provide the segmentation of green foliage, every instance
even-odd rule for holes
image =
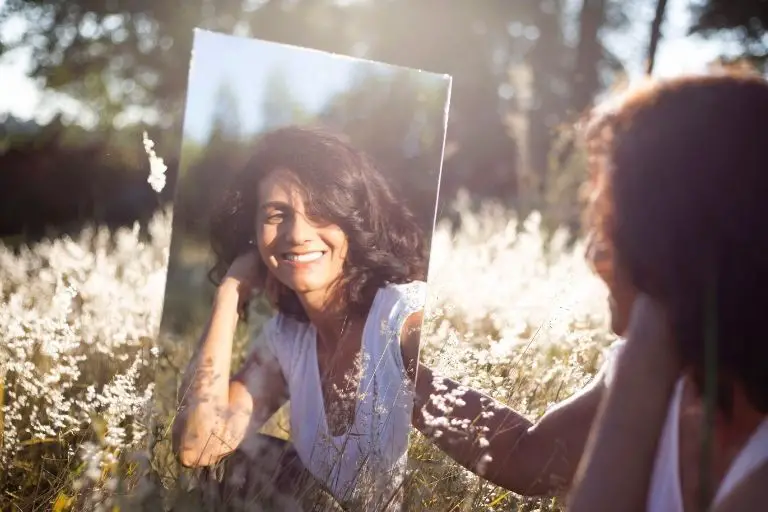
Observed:
[[[570,127],[563,127],[556,133],[549,159],[548,187],[545,197],[545,205],[543,209],[545,225],[549,232],[554,232],[558,229],[564,227],[575,237],[582,235],[581,214],[586,204],[584,193],[585,188],[588,184],[588,172],[586,158],[583,147],[578,139],[579,135],[577,131]]]
[[[768,62],[768,39],[765,35],[768,31],[768,4],[759,0],[736,1],[722,0],[705,0],[690,7],[696,20],[690,28],[689,33],[705,36],[724,33],[734,37],[742,45],[743,53],[735,58],[730,57],[722,59],[725,64],[735,63],[740,64],[745,63],[765,73]]]
[[[194,26],[307,47],[452,75],[454,79],[447,145],[451,153],[444,163],[443,194],[452,198],[463,187],[479,198],[494,198],[513,206],[522,192],[534,196],[533,207],[541,208],[546,186],[547,161],[553,129],[573,112],[582,110],[603,84],[599,78],[615,70],[616,63],[597,34],[623,26],[622,3],[615,0],[588,1],[575,16],[564,8],[564,2],[468,2],[455,0],[337,2],[332,0],[302,0],[291,2],[276,0],[169,1],[159,2],[113,0],[101,3],[85,0],[63,3],[53,0],[8,0],[3,6],[0,18],[20,17],[28,21],[26,30],[17,41],[2,40],[6,47],[29,46],[33,51],[33,76],[41,78],[48,88],[75,96],[96,113],[103,129],[124,117],[126,109],[146,108],[157,113],[162,128],[179,127]],[[268,108],[282,111],[291,91],[275,75]],[[382,133],[399,133],[403,119],[391,119],[387,112],[377,112],[376,125]],[[350,104],[336,109],[367,111],[360,106],[376,102],[374,93],[348,98]],[[506,123],[513,112],[526,118],[526,133],[512,133]],[[510,83],[510,70],[521,67],[529,68],[532,78],[527,84]],[[518,177],[524,173],[536,175],[535,191],[520,190]],[[305,121],[308,116],[296,105],[292,118]],[[565,36],[575,30],[579,37],[574,41]],[[390,146],[384,143],[376,152],[383,152]]]
[[[223,87],[213,107],[212,131],[209,139],[201,144],[190,137],[185,138],[176,198],[176,227],[204,242],[207,238],[207,222],[227,183],[246,163],[252,146],[263,130],[293,124],[320,123],[348,136],[352,143],[370,156],[395,191],[418,217],[425,231],[429,231],[434,220],[436,192],[443,142],[444,110],[447,92],[443,80],[435,80],[434,76],[423,77],[408,70],[385,69],[360,73],[350,87],[328,99],[318,112],[312,112],[294,96],[279,69],[273,70],[265,90],[264,123],[253,136],[241,128],[237,118],[239,98]]]
[[[759,0],[751,0],[734,2],[726,0],[707,0],[693,5],[692,8],[696,21],[690,28],[690,32],[705,35],[710,35],[719,31],[734,31],[745,40],[759,41],[763,39],[768,29],[768,4]]]

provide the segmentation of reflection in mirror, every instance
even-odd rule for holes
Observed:
[[[156,378],[156,432],[152,456],[158,465],[172,466],[191,482],[181,493],[213,509],[248,510],[255,504],[286,510],[315,508],[319,503],[356,510],[400,510],[403,499],[421,325],[450,90],[450,77],[283,45],[196,30],[185,117],[181,167],[177,184],[167,286],[158,346],[162,352]]]

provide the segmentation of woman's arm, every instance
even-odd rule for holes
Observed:
[[[583,390],[552,408],[535,424],[510,408],[483,394],[468,388],[461,388],[455,381],[434,375],[431,369],[422,364],[417,365],[422,314],[418,313],[411,316],[406,323],[402,338],[404,360],[410,369],[409,375],[416,380],[416,404],[413,415],[414,426],[431,439],[447,454],[464,467],[497,485],[522,495],[534,496],[556,493],[568,486],[578,465],[593,421],[605,389],[604,370]],[[439,405],[453,396],[459,398],[460,402],[453,401],[452,408],[448,413],[441,411]],[[462,422],[472,425],[446,428],[441,425]]]
[[[681,371],[666,326],[666,321],[660,307],[644,295],[636,299],[629,325],[627,341],[617,362],[616,371],[589,440],[586,455],[579,469],[568,510],[573,512],[603,510],[642,511],[646,508],[648,490],[659,438],[666,419],[670,398]]]
[[[285,388],[282,376],[274,364],[268,364],[257,351],[250,355],[237,375],[230,379],[233,340],[238,319],[238,309],[244,293],[243,279],[238,277],[237,261],[233,266],[233,275],[225,278],[216,293],[211,315],[196,351],[182,379],[180,407],[173,425],[172,440],[174,449],[183,465],[191,467],[211,465],[236,449],[250,428],[258,428],[278,409],[285,399]],[[246,264],[241,261],[238,266],[245,268]]]

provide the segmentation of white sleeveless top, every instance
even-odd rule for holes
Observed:
[[[385,502],[404,477],[413,403],[413,385],[406,373],[401,353],[400,336],[405,320],[413,313],[423,310],[426,300],[426,283],[418,281],[406,284],[385,286],[378,291],[366,320],[362,337],[362,365],[354,421],[347,433],[340,436],[331,436],[327,425],[316,351],[317,331],[313,325],[291,319],[280,314],[272,318],[264,328],[267,345],[279,364],[287,384],[290,401],[291,440],[302,463],[342,503],[354,502],[362,496],[380,495]]]
[[[658,446],[648,494],[646,511],[651,512],[684,512],[679,469],[679,425],[680,409],[685,380],[681,377],[677,382],[669,404],[667,415]],[[713,507],[719,503],[740,483],[768,459],[768,418],[758,427],[732,463],[719,486],[712,504]],[[614,373],[614,367],[625,341],[621,340],[612,345],[606,363],[606,385],[609,385]]]

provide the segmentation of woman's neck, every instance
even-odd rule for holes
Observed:
[[[350,320],[349,310],[339,293],[332,293],[326,292],[300,295],[299,299],[310,323],[315,327],[323,343],[328,346],[336,345],[342,337],[345,330]]]

